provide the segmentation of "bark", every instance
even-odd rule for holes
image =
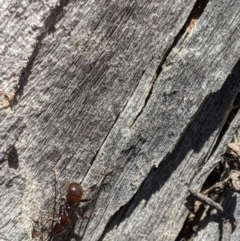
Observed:
[[[61,195],[65,197],[67,185],[72,182],[80,182],[85,191],[84,198],[95,196],[86,212],[87,219],[77,220],[66,240],[102,241],[115,240],[176,240],[188,213],[185,203],[189,195],[189,188],[200,189],[238,130],[240,117],[237,101],[240,88],[240,31],[240,2],[231,0],[195,1],[135,1],[81,1],[53,0],[44,2],[28,1],[4,1],[0,4],[1,18],[0,22],[1,102],[0,148],[1,170],[0,201],[2,205],[0,238],[4,240],[30,240],[34,239],[47,240],[52,224],[53,213],[57,213]],[[219,219],[214,223],[206,219],[206,223],[198,233],[194,240],[218,240],[220,234]],[[113,174],[105,179],[107,186],[99,190],[97,197],[89,187],[98,183],[104,172],[112,168]],[[232,214],[238,219],[240,206],[238,194],[227,201]],[[231,236],[232,241],[238,240],[239,232],[237,227]],[[57,183],[52,172],[52,167],[56,169]]]

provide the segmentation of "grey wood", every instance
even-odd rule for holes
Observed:
[[[231,122],[226,132],[221,132],[231,112],[233,103],[240,89],[239,72],[240,37],[239,28],[240,3],[236,1],[210,1],[190,33],[184,31],[186,22],[196,2],[187,0],[170,2],[166,1],[74,1],[46,2],[32,5],[23,1],[12,13],[3,15],[1,25],[4,51],[0,53],[0,61],[3,62],[0,82],[4,91],[2,97],[4,110],[1,125],[0,144],[7,140],[7,148],[1,148],[1,202],[3,207],[0,238],[10,240],[31,240],[32,229],[45,232],[34,239],[48,240],[47,233],[51,228],[53,214],[56,210],[69,182],[81,182],[86,193],[84,197],[90,197],[94,193],[88,188],[97,183],[105,171],[110,168],[114,173],[105,180],[109,185],[101,191],[93,206],[87,212],[88,219],[77,221],[73,231],[65,240],[175,240],[182,227],[188,211],[184,204],[190,186],[199,190],[219,158],[226,150],[226,145],[232,138],[239,125],[239,113]],[[209,225],[199,233],[200,240],[216,240],[219,234],[218,226],[211,229]],[[19,21],[14,13],[27,3]],[[52,166],[56,169],[58,184],[51,170]],[[21,26],[36,26],[33,32]],[[4,156],[10,152],[8,162]],[[1,11],[10,11],[6,2],[6,9]],[[18,52],[14,57],[15,47]]]
[[[0,93],[1,108],[7,108],[12,105],[13,100],[15,96],[15,91],[22,77],[25,73],[29,60],[32,61],[35,57],[37,53],[38,45],[52,26],[52,21],[54,24],[54,20],[53,16],[56,12],[61,10],[59,3],[67,1],[50,0],[46,2],[26,1],[27,0],[19,1],[8,1],[0,0],[0,7],[1,14],[0,23],[0,45],[1,43],[0,56],[1,69],[0,76],[0,82],[1,86]]]

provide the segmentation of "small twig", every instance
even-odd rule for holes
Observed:
[[[223,207],[219,204],[215,202],[215,201],[201,193],[200,193],[193,189],[189,189],[189,192],[196,198],[200,201],[202,201],[202,202],[207,204],[210,205],[210,206],[215,208],[221,212],[224,212]]]

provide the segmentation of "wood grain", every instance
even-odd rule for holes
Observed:
[[[110,168],[114,170],[113,175],[106,180],[108,184],[106,188],[101,190],[94,207],[87,211],[88,219],[83,221],[77,221],[73,231],[65,240],[83,240],[175,240],[185,220],[187,209],[184,204],[187,197],[189,187],[200,188],[210,172],[209,164],[213,164],[225,151],[226,144],[230,142],[238,126],[238,114],[225,130],[223,126],[229,119],[233,103],[240,89],[239,74],[240,35],[239,31],[240,17],[240,4],[236,1],[210,1],[191,30],[186,32],[185,24],[194,7],[195,2],[187,0],[170,3],[166,1],[70,1],[50,2],[30,8],[32,4],[27,5],[25,13],[20,13],[20,20],[10,13],[3,16],[4,23],[7,27],[3,35],[5,52],[0,52],[0,60],[7,58],[2,69],[1,82],[6,93],[13,93],[8,105],[4,106],[3,122],[11,115],[25,123],[25,128],[18,134],[15,142],[10,144],[14,149],[12,160],[17,156],[17,165],[10,166],[7,161],[2,161],[1,171],[3,178],[1,189],[1,203],[7,207],[1,215],[1,231],[8,240],[31,240],[31,232],[33,228],[46,229],[44,235],[51,227],[51,221],[47,218],[57,207],[60,194],[55,192],[56,183],[50,169],[54,166],[57,172],[59,181],[58,185],[63,193],[68,183],[81,181],[87,196],[91,196],[91,192],[88,188],[98,182],[106,169]],[[201,240],[216,240],[217,232],[210,238],[204,236],[213,231],[204,228]],[[20,40],[22,47],[15,45],[19,53],[14,59],[10,53],[14,52],[11,46]],[[37,26],[33,33],[26,28],[19,26]],[[23,1],[13,12],[18,12]],[[9,76],[15,76],[14,82]],[[6,100],[3,94],[1,99]],[[9,38],[10,42],[4,41]]]

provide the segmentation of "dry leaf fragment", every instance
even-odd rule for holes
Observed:
[[[226,145],[233,151],[240,157],[240,142],[236,143],[230,143]]]

